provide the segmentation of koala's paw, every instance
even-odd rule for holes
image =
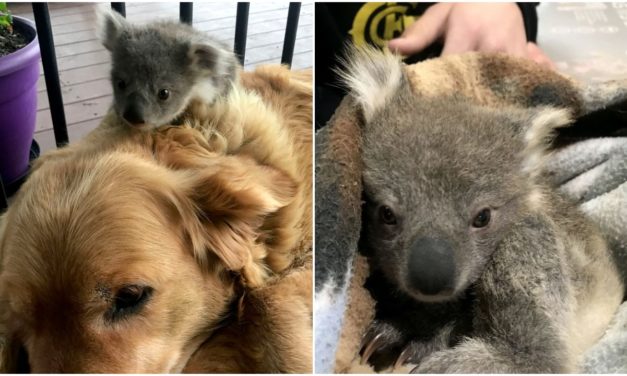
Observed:
[[[487,373],[495,374],[514,373],[535,373],[539,371],[542,373],[551,373],[550,370],[541,371],[537,368],[531,368],[527,369],[513,366],[507,357],[500,355],[494,351],[491,345],[480,340],[474,339],[466,339],[460,344],[452,348],[436,351],[423,359],[410,373],[435,373],[439,374],[450,373],[480,374]]]
[[[407,363],[416,363],[424,357],[426,348],[425,344],[419,341],[408,340],[399,329],[387,322],[376,320],[371,324],[362,341],[360,354],[362,364],[368,363],[378,372],[390,368],[397,368]]]
[[[411,371],[412,374],[418,373],[420,374],[424,373],[429,374],[438,374],[457,373],[453,370],[449,368],[452,360],[446,354],[446,352],[442,352],[442,354],[436,354],[433,356],[429,357]]]

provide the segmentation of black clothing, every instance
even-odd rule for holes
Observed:
[[[316,128],[322,127],[328,121],[345,94],[344,90],[339,86],[333,69],[339,65],[337,59],[341,54],[346,43],[351,42],[357,45],[368,44],[383,47],[385,42],[401,35],[405,28],[422,15],[426,9],[436,3],[319,3],[315,3],[316,21],[315,55],[316,85],[315,101],[316,105]],[[536,41],[537,23],[536,3],[518,3],[522,13],[528,41]],[[440,55],[443,46],[439,42],[434,44],[417,54],[406,59],[406,63],[412,63]]]

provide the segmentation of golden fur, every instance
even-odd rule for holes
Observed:
[[[178,372],[184,369],[205,372],[311,372],[311,311],[312,167],[311,74],[294,72],[274,66],[243,74],[241,84],[211,110],[196,104],[189,109],[187,126],[167,128],[148,133],[119,126],[112,112],[85,140],[43,156],[0,223],[0,329],[2,333],[0,369],[14,372],[19,345],[25,347],[32,372]],[[148,287],[154,291],[143,309],[115,320],[106,318],[126,285]],[[215,362],[222,357],[231,363]]]

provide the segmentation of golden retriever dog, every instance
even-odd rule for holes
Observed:
[[[312,373],[312,359],[311,346],[312,340],[311,323],[313,279],[312,271],[309,266],[293,269],[284,277],[273,279],[262,288],[254,290],[244,302],[238,322],[227,326],[215,333],[192,357],[184,369],[185,373],[201,373],[210,371],[216,373],[273,373],[278,371],[286,373]]]
[[[145,133],[117,126],[115,115],[109,114],[100,127],[82,141],[42,157],[0,222],[0,369],[6,372],[26,367],[32,372],[310,372],[312,348],[311,213],[312,166],[311,75],[275,66],[243,74],[241,84],[211,109],[196,105],[190,109],[186,125]]]

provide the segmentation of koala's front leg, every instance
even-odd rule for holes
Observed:
[[[432,336],[426,337],[417,336],[416,332],[408,327],[400,328],[394,325],[393,321],[375,320],[371,324],[362,342],[360,354],[362,358],[362,362],[370,364],[378,372],[388,369],[397,369],[405,364],[418,364],[424,358],[430,354],[449,347],[452,337],[455,323],[453,322],[438,329]]]
[[[418,364],[423,358],[432,353],[449,347],[457,343],[461,337],[471,330],[471,315],[473,298],[466,293],[451,302],[435,303],[422,303],[401,292],[383,276],[380,270],[374,269],[365,284],[372,296],[377,302],[375,319],[371,324],[363,340],[361,354],[362,362],[370,364],[376,371],[380,371],[391,368],[396,369],[404,364]]]
[[[443,350],[435,353],[425,359],[415,368],[410,372],[415,373],[434,373],[438,374],[453,373],[511,373],[516,371],[509,367],[507,360],[502,358],[498,351],[485,341],[476,339],[468,339],[454,348]]]
[[[567,344],[568,336],[567,329],[571,323],[575,301],[566,252],[553,224],[538,217],[523,220],[506,235],[475,285],[476,301],[473,324],[474,328],[472,338],[466,338],[452,348],[432,354],[416,368],[415,372],[436,373],[561,373],[575,371],[575,362]]]

